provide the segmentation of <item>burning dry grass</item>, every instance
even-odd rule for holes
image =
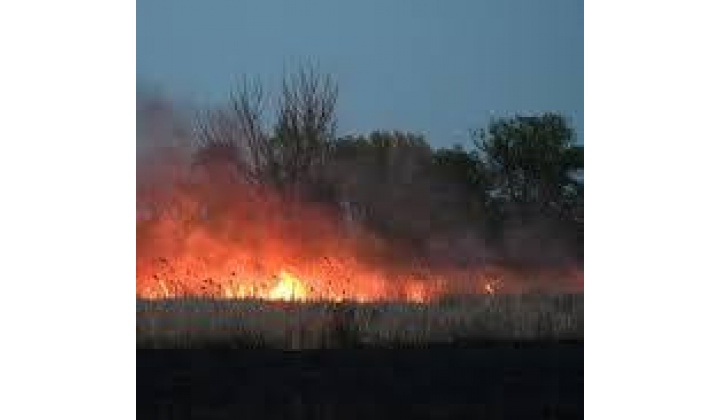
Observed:
[[[583,340],[583,294],[551,294],[529,293],[525,294],[462,296],[448,297],[428,303],[394,302],[361,303],[349,302],[273,302],[250,299],[231,300],[190,298],[162,300],[137,300],[137,346],[141,348],[205,348],[209,347],[307,349],[320,348],[375,347],[412,347],[441,344],[460,345],[484,342],[552,340]]]

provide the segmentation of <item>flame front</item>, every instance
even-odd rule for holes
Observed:
[[[285,270],[281,270],[278,276],[278,283],[268,292],[268,298],[274,300],[283,300],[287,301],[292,300],[305,300],[307,296],[306,288],[298,278]]]
[[[530,274],[490,265],[454,265],[409,258],[397,245],[368,231],[348,227],[338,209],[314,203],[294,202],[271,188],[243,183],[214,183],[182,178],[159,186],[141,185],[138,192],[136,294],[142,298],[161,299],[185,296],[238,299],[361,301],[404,300],[423,302],[448,294],[513,292],[527,279],[538,281],[543,274],[535,270]],[[556,271],[548,271],[544,276],[553,279],[568,277]],[[582,287],[582,271],[575,282]]]

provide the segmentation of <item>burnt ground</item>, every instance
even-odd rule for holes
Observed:
[[[538,419],[583,418],[583,342],[568,343],[500,344],[458,348],[324,350],[294,352],[275,350],[137,350],[137,414],[140,419],[388,419]]]

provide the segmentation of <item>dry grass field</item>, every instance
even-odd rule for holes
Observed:
[[[461,345],[487,342],[566,341],[583,341],[583,294],[548,294],[532,293],[514,295],[455,296],[428,303],[392,302],[361,303],[351,302],[281,302],[246,299],[237,300],[192,298],[161,300],[137,300],[137,348],[260,348],[265,349],[384,348],[422,347],[429,345]]]

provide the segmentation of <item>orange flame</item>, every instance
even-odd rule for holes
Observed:
[[[167,182],[164,188],[142,185],[138,193],[136,294],[143,298],[169,298],[181,296],[204,296],[216,298],[254,298],[274,300],[354,300],[358,301],[405,300],[424,302],[446,294],[511,292],[525,274],[488,266],[458,269],[439,266],[418,267],[418,264],[402,263],[390,244],[366,232],[348,228],[336,209],[290,201],[271,188],[239,182],[216,185],[210,182],[183,179]]]
[[[307,297],[307,293],[305,287],[298,278],[285,270],[281,270],[278,276],[278,283],[268,292],[268,298],[274,300],[305,300]]]

